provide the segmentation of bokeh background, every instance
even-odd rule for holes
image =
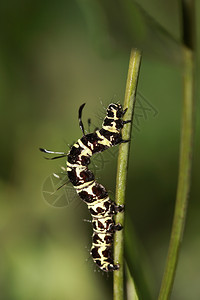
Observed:
[[[52,197],[52,173],[58,171],[61,165],[65,165],[65,160],[46,161],[38,147],[67,152],[68,145],[76,141],[81,135],[77,119],[77,112],[80,105],[86,101],[83,118],[85,124],[90,116],[92,120],[92,129],[100,125],[105,113],[104,107],[112,101],[123,101],[131,45],[141,48],[143,52],[131,146],[131,151],[127,192],[127,218],[129,222],[129,236],[134,238],[135,245],[128,250],[138,253],[138,263],[141,267],[153,300],[157,297],[167,252],[176,192],[178,165],[181,109],[182,101],[182,68],[180,44],[181,30],[181,18],[179,1],[132,1],[94,1],[90,0],[64,1],[18,1],[1,1],[0,7],[0,125],[1,156],[0,182],[0,300],[47,300],[80,299],[95,300],[112,298],[112,277],[98,272],[89,255],[91,240],[91,225],[83,220],[90,218],[87,207],[76,198],[68,186],[59,191],[59,196]],[[200,299],[200,235],[199,172],[199,105],[197,100],[196,107],[197,112],[192,186],[184,237],[172,298],[177,300]],[[98,180],[105,184],[114,199],[117,151],[113,150],[94,159],[93,166]],[[196,17],[200,15],[200,5],[197,0]],[[196,99],[199,95],[197,73],[196,87]],[[197,71],[200,64],[197,52]],[[197,38],[200,33],[197,25]]]

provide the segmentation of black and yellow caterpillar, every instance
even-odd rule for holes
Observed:
[[[87,168],[90,163],[90,158],[96,153],[101,152],[111,147],[129,141],[122,139],[121,130],[125,124],[129,123],[131,120],[124,121],[122,119],[127,109],[123,110],[121,105],[112,103],[108,106],[106,116],[103,121],[102,128],[92,133],[85,134],[83,124],[81,119],[82,115],[82,111],[85,104],[81,105],[79,109],[79,124],[84,136],[75,143],[67,154],[62,152],[53,152],[41,148],[40,150],[46,153],[53,153],[60,154],[62,157],[67,156],[67,171],[69,179],[79,196],[88,206],[88,208],[92,216],[93,234],[92,239],[91,256],[100,269],[106,272],[120,269],[119,268],[119,264],[114,264],[112,251],[114,232],[122,229],[121,224],[115,224],[113,217],[117,213],[122,211],[123,207],[110,200],[108,193],[104,186],[97,182],[92,171]]]

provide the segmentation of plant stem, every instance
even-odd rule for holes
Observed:
[[[138,79],[141,60],[141,52],[136,49],[131,50],[129,66],[126,88],[124,104],[124,108],[128,108],[128,109],[125,115],[125,120],[132,120],[134,111],[136,91]],[[123,277],[124,273],[124,234],[123,230],[115,233],[114,244],[114,262],[120,264],[120,270],[114,271],[113,280],[114,296],[114,300],[124,300],[124,281]],[[130,144],[130,142],[121,144],[119,148],[118,163],[116,182],[116,196],[115,200],[118,205],[125,205],[125,195],[127,175]],[[132,123],[131,123],[124,126],[122,133],[124,140],[129,140],[131,137],[131,133]],[[120,223],[124,228],[124,212],[116,214],[116,223]]]
[[[152,274],[152,271],[150,271],[150,267],[147,259],[145,250],[138,239],[137,235],[134,230],[132,223],[131,216],[130,214],[126,214],[125,226],[124,231],[125,229],[125,256],[126,264],[130,272],[132,280],[134,277],[134,284],[136,291],[137,289],[138,298],[151,300],[154,298],[152,292],[154,289],[154,282]],[[127,297],[128,300],[128,294]]]
[[[192,153],[193,137],[194,106],[194,85],[193,62],[193,54],[191,50],[186,47],[183,47],[184,66],[183,83],[184,90],[183,91],[183,101],[182,124],[181,134],[180,149],[180,154],[179,171],[177,191],[176,202],[170,242],[169,247],[167,260],[160,291],[159,300],[169,299],[171,292],[174,280],[181,242],[184,228],[188,198],[190,188],[191,176]]]
[[[138,298],[134,282],[128,267],[127,263],[125,264],[126,270],[126,274],[127,280],[126,284],[127,294],[127,300],[139,300],[139,298]]]
[[[184,228],[186,216],[187,205],[191,179],[192,156],[193,148],[194,122],[194,44],[195,46],[194,29],[194,0],[181,0],[183,20],[183,55],[183,100],[182,123],[181,131],[180,150],[179,172],[177,190],[175,210],[167,259],[164,273],[160,289],[159,300],[165,300],[169,299],[172,290],[175,274]]]

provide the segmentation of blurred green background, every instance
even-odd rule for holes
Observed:
[[[41,192],[47,188],[49,176],[65,164],[65,160],[46,161],[38,150],[39,147],[60,151],[67,151],[68,145],[76,141],[81,135],[77,119],[77,112],[80,105],[86,101],[83,118],[85,124],[90,116],[94,127],[100,125],[105,113],[104,108],[112,101],[123,101],[131,45],[141,48],[143,53],[138,89],[137,103],[132,137],[127,196],[127,214],[139,244],[134,246],[140,248],[139,262],[148,281],[153,299],[155,299],[158,292],[167,252],[176,192],[178,165],[180,125],[182,98],[182,72],[181,53],[179,44],[181,33],[181,21],[179,1],[140,1],[140,5],[133,1],[97,1],[92,0],[62,1],[1,1],[0,8],[1,31],[0,36],[0,129],[1,133],[0,212],[0,300],[18,300],[112,299],[112,276],[93,271],[96,269],[89,255],[91,240],[91,225],[82,221],[90,218],[87,207],[72,195],[71,204],[65,198],[55,203]],[[200,299],[199,279],[200,275],[200,216],[198,167],[200,162],[199,155],[199,122],[197,118],[192,186],[185,232],[172,298],[177,300]],[[97,179],[105,185],[113,197],[115,189],[116,149],[100,157],[104,162],[95,160]],[[200,5],[197,1],[196,16],[200,16]],[[199,96],[197,73],[197,97]],[[198,117],[199,107],[197,102],[196,109]],[[197,69],[200,64],[197,54]],[[199,31],[197,23],[197,37]]]

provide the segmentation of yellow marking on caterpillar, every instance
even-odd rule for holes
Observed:
[[[82,155],[86,156],[90,156],[91,157],[92,156],[92,152],[87,146],[82,143],[81,139],[79,139],[78,142],[80,146],[80,147],[84,149],[81,153],[81,157]]]
[[[110,132],[115,133],[119,133],[119,132],[118,128],[117,130],[116,127],[112,126],[113,127],[109,126],[102,126],[102,128]],[[115,125],[116,125],[116,124],[115,123]]]
[[[67,160],[67,171],[71,171],[73,167],[74,168],[78,169],[82,170],[82,171],[87,169],[87,167],[86,166],[82,166],[80,162],[78,163],[80,164],[75,164],[69,163]]]
[[[97,142],[100,144],[110,147],[112,146],[112,143],[106,138],[102,135],[101,134],[99,131],[98,129],[96,132],[97,135],[101,140]]]
[[[76,186],[73,187],[78,191],[76,192],[79,192],[84,191],[84,190],[88,192],[88,189],[90,189],[92,185],[93,187],[95,184],[95,180],[91,180],[93,181],[87,182],[86,183]],[[91,192],[93,195],[95,194],[91,191]]]

